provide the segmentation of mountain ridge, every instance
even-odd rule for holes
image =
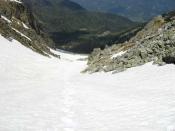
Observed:
[[[173,0],[97,0],[89,2],[89,0],[73,0],[73,1],[78,3],[85,8],[89,10],[114,13],[117,14],[124,16],[131,19],[131,20],[136,21],[143,22],[151,20],[152,18],[156,16],[172,10],[174,10],[175,5],[175,1]]]

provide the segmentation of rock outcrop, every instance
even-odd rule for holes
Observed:
[[[49,37],[40,30],[40,25],[34,17],[31,11],[21,2],[10,0],[0,0],[0,34],[10,40],[15,39],[17,40],[25,46],[33,50],[34,51],[46,56],[52,55],[56,56],[49,49],[54,47],[54,43],[49,39]]]
[[[162,65],[166,64],[175,63],[175,12],[170,12],[170,13],[159,16],[155,18],[144,27],[141,31],[137,33],[137,35],[132,38],[124,43],[118,44],[116,44],[103,50],[97,49],[95,49],[89,57],[88,60],[88,68],[84,71],[92,72],[90,73],[101,71],[110,72],[108,71],[113,71],[113,73],[115,73],[123,71],[129,68],[145,64],[145,63],[152,62],[155,64]]]

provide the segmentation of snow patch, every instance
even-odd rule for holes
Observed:
[[[12,27],[12,29],[23,37],[24,37],[30,41],[33,41],[31,39],[16,29]]]
[[[11,23],[11,20],[10,20],[6,17],[2,15],[1,14],[1,18],[7,22],[7,23]]]
[[[22,3],[21,0],[10,0],[8,1],[19,3],[21,4]],[[9,0],[5,0],[7,1]]]
[[[62,60],[75,61],[82,59],[84,59],[88,57],[88,55],[83,55],[77,54],[62,50],[58,49],[56,49],[56,51],[51,49],[51,51],[55,54],[60,55],[60,56]]]
[[[127,52],[128,51],[122,51],[118,53],[111,56],[111,59],[113,59],[119,56],[121,56]]]
[[[175,125],[170,125],[172,126],[168,126],[167,131],[175,131]]]
[[[25,29],[29,29],[29,28],[26,24],[22,22],[22,24]]]

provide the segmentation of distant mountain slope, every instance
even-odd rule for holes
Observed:
[[[86,10],[79,5],[75,3],[68,0],[25,0],[25,3],[30,7],[33,12],[35,12],[35,15],[43,26],[44,31],[49,33],[51,37],[55,42],[57,46],[57,47],[66,49],[71,50],[75,50],[80,49],[80,53],[82,49],[83,50],[87,50],[84,52],[88,52],[91,51],[94,47],[95,46],[99,47],[100,44],[104,46],[104,45],[108,43],[115,38],[116,40],[116,36],[122,32],[124,32],[136,26],[138,24],[133,22],[126,18],[116,15],[108,14],[104,13],[90,12]],[[97,37],[105,34],[106,35],[111,39],[105,37],[101,38]]]
[[[152,18],[153,17],[166,12],[169,11],[174,10],[175,6],[175,1],[173,0],[93,0],[72,0],[78,3],[84,7],[90,10],[101,11],[107,12],[114,13],[130,18],[131,20],[138,21],[146,21]]]

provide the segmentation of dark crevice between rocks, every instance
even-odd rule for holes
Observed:
[[[172,56],[169,56],[165,57],[162,59],[164,63],[165,62],[167,64],[175,64],[175,55],[174,57]]]

